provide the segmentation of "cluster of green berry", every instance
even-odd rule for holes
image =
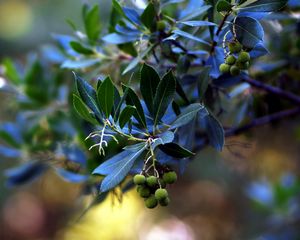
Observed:
[[[248,52],[241,49],[243,48],[241,44],[240,43],[236,41],[231,41],[233,42],[229,42],[228,47],[230,53],[229,54],[225,59],[225,63],[222,63],[219,67],[220,72],[223,73],[229,73],[233,76],[236,76],[240,74],[241,70],[247,70],[249,67],[250,56]]]
[[[158,204],[158,203],[162,206],[166,206],[168,205],[170,201],[167,190],[165,189],[167,184],[172,184],[176,182],[177,178],[177,174],[173,171],[168,171],[170,172],[166,172],[162,175],[162,179],[154,176],[150,176],[146,177],[144,175],[140,174],[135,175],[133,179],[135,185],[137,185],[137,191],[141,197],[145,199],[145,206],[148,208],[155,208]]]

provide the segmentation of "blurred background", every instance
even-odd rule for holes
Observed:
[[[223,153],[218,153],[210,147],[203,149],[190,163],[176,185],[170,189],[172,201],[168,208],[145,209],[144,204],[133,189],[122,196],[122,204],[118,200],[118,194],[108,196],[104,202],[93,207],[83,215],[84,210],[94,199],[82,196],[82,183],[70,183],[66,181],[54,171],[48,171],[36,181],[16,188],[6,188],[4,175],[0,174],[0,240],[24,239],[91,240],[101,239],[124,240],[140,239],[145,240],[170,240],[265,239],[300,240],[300,125],[298,116],[265,126],[253,129],[240,136],[228,138]],[[57,160],[61,155],[59,147],[52,142],[72,142],[76,135],[76,118],[68,109],[68,95],[65,91],[66,86],[72,86],[72,77],[69,70],[60,70],[52,76],[50,71],[58,66],[60,55],[52,56],[54,41],[53,34],[70,34],[74,32],[66,20],[71,19],[79,29],[83,27],[81,17],[82,3],[87,2],[93,4],[99,1],[57,0],[0,0],[0,60],[6,60],[5,67],[10,66],[8,58],[13,60],[18,71],[22,73],[33,65],[41,71],[44,80],[36,91],[43,95],[49,81],[54,81],[58,84],[52,88],[56,99],[53,103],[46,98],[45,105],[38,106],[27,102],[19,92],[23,87],[9,88],[6,79],[0,75],[0,121],[1,127],[0,154],[0,172],[15,166],[21,162],[41,158]],[[290,28],[285,30],[291,32],[283,33],[281,29],[267,32],[267,38],[272,39],[279,38],[279,46],[268,46],[282,59],[290,59],[292,55],[294,61],[299,61],[299,46],[293,41],[299,37],[299,18],[288,21]],[[298,66],[285,73],[289,76],[293,76],[291,83],[299,94],[300,71]],[[110,7],[110,0],[100,2],[101,19],[105,21],[109,17]],[[280,100],[270,96],[262,94],[258,96],[268,105],[268,109]],[[299,17],[299,2],[290,1],[292,11]],[[281,75],[287,68],[277,63],[275,73]],[[47,59],[41,66],[32,64],[43,57]],[[21,106],[26,110],[26,117],[20,113]],[[31,146],[37,147],[36,155],[28,154],[35,149]],[[241,98],[248,95],[243,91]],[[7,138],[7,131],[13,136]],[[6,144],[8,139],[12,146]],[[3,65],[0,72],[4,72]],[[47,149],[54,150],[47,153]]]

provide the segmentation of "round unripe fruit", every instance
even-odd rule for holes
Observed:
[[[160,205],[163,206],[168,206],[169,202],[170,204],[170,199],[171,198],[167,197],[166,198],[160,201],[159,202]]]
[[[176,172],[172,171],[170,172],[164,173],[163,178],[164,182],[168,184],[172,184],[176,182],[177,180],[177,176]]]
[[[142,187],[141,189],[140,187],[139,193],[141,197],[145,198],[149,197],[151,193],[149,188],[147,187]]]
[[[154,195],[152,195],[146,199],[145,200],[145,205],[146,207],[151,209],[156,207],[158,203],[158,202]]]
[[[220,72],[223,73],[228,73],[230,70],[230,65],[224,63],[220,65],[219,68]]]
[[[236,76],[240,74],[240,69],[236,66],[235,65],[230,68],[230,72],[232,76]]]
[[[233,65],[236,61],[236,58],[234,56],[230,55],[226,58],[225,63],[229,65]]]
[[[139,185],[141,185],[145,183],[146,181],[146,179],[144,175],[138,174],[134,176],[133,180],[134,184]]]
[[[158,201],[162,201],[164,199],[168,197],[168,193],[166,189],[164,189],[160,188],[156,190],[155,193],[155,197]]]
[[[149,187],[153,187],[157,185],[158,184],[158,180],[155,176],[151,176],[146,178],[146,182]]]
[[[160,32],[161,31],[165,30],[167,24],[166,23],[164,20],[161,20],[157,22],[157,28]]]
[[[241,62],[237,62],[236,65],[240,70],[247,70],[249,67],[249,62],[248,61],[243,63]]]
[[[242,45],[238,42],[231,42],[228,44],[228,48],[231,53],[237,53],[241,51],[242,49]]]
[[[237,61],[240,62],[244,63],[249,61],[250,59],[250,54],[248,52],[242,51],[239,55]]]

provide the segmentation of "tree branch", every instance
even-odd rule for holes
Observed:
[[[270,93],[286,99],[294,103],[299,104],[300,104],[300,96],[298,96],[290,92],[282,90],[280,88],[265,84],[259,81],[253,79],[247,78],[248,79],[243,79],[244,82],[246,82],[252,86]]]

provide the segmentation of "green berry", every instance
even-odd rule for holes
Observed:
[[[248,52],[242,51],[239,55],[237,61],[243,63],[248,62],[250,59],[250,54]]]
[[[229,42],[228,47],[228,48],[231,53],[237,53],[241,51],[242,49],[242,45],[238,42]]]
[[[144,198],[145,198],[149,197],[151,193],[149,188],[147,187],[142,187],[141,189],[140,187],[139,194],[140,196]]]
[[[168,197],[168,193],[166,189],[165,189],[160,188],[156,190],[155,193],[155,198],[159,201],[160,201]]]
[[[230,65],[224,63],[220,65],[219,68],[220,72],[223,73],[228,73],[230,70]]]
[[[146,207],[151,209],[156,207],[158,203],[158,202],[154,195],[151,195],[151,196],[145,199],[145,205]]]
[[[138,174],[134,176],[133,181],[135,185],[141,185],[145,183],[146,179],[144,175]]]
[[[168,206],[169,202],[170,204],[170,199],[171,198],[168,197],[164,198],[165,199],[159,201],[159,204],[162,206]]]
[[[155,176],[151,176],[146,178],[146,182],[149,187],[153,187],[157,185],[158,181],[158,180]]]
[[[226,58],[225,63],[229,65],[233,65],[236,61],[236,58],[232,55],[230,55]]]
[[[172,184],[176,182],[177,180],[177,176],[176,172],[172,171],[171,172],[167,172],[163,174],[163,178],[164,182],[168,184]]]
[[[230,72],[232,76],[236,76],[240,74],[240,70],[237,66],[233,65],[235,66],[231,66],[230,71]]]
[[[157,22],[157,29],[160,31],[164,31],[167,25],[165,21],[163,20],[161,20]]]
[[[249,62],[248,61],[243,63],[241,62],[237,62],[236,65],[240,70],[247,70],[249,67]]]

